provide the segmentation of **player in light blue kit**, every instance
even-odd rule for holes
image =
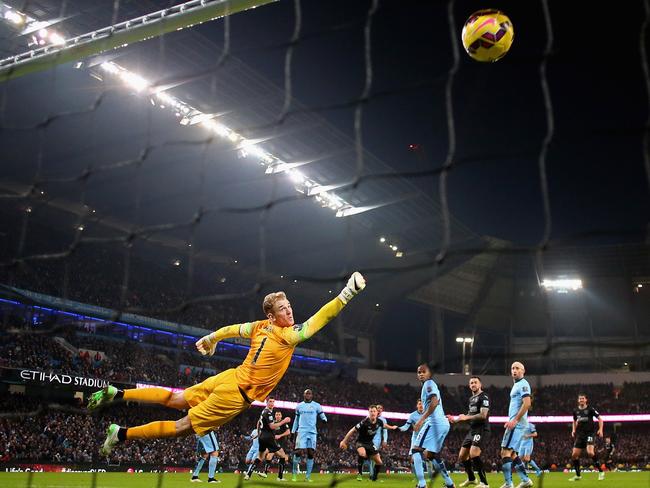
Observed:
[[[512,488],[512,466],[516,469],[522,481],[516,488],[525,488],[533,486],[533,482],[527,475],[525,466],[518,455],[519,448],[528,424],[527,413],[531,406],[531,389],[529,383],[524,379],[525,369],[523,364],[515,361],[511,366],[511,373],[514,383],[510,393],[509,415],[509,421],[504,424],[505,431],[501,445],[502,468],[505,482],[500,488]]]
[[[535,471],[536,476],[542,476],[542,471],[531,457],[533,450],[534,438],[539,436],[533,423],[529,422],[525,430],[519,449],[519,455],[526,467],[529,463]]]
[[[245,460],[246,464],[250,464],[258,457],[259,449],[259,434],[257,430],[258,429],[254,429],[249,436],[243,436],[247,440],[251,440],[252,442],[251,446],[246,456]]]
[[[424,412],[424,408],[421,399],[417,399],[416,410],[411,413],[406,421],[403,425],[399,427],[399,430],[403,432],[407,432],[408,430],[413,428]],[[413,462],[413,450],[417,436],[417,432],[413,429],[409,451],[409,455],[411,456],[411,466],[412,472],[415,476],[415,470]],[[427,461],[426,465],[431,477],[433,477],[433,469],[430,461]]]
[[[383,415],[383,405],[379,404],[376,405],[378,412],[378,418],[383,424],[381,428],[375,433],[373,440],[373,445],[378,452],[387,447],[388,433],[388,429],[389,425],[387,419]],[[371,460],[368,460],[369,466],[369,472],[372,478],[374,470],[375,463]]]
[[[327,422],[327,418],[324,413],[321,405],[313,400],[313,393],[311,389],[306,389],[303,394],[304,401],[298,404],[296,407],[294,422],[291,430],[292,434],[297,432],[293,461],[292,474],[292,481],[297,481],[297,473],[299,466],[300,460],[306,456],[306,482],[312,482],[311,473],[313,468],[317,437],[317,419],[320,418],[323,422]]]
[[[435,382],[431,379],[432,375],[430,367],[426,364],[421,364],[417,370],[417,378],[422,382],[421,399],[424,409],[422,416],[414,425],[414,430],[418,433],[413,450],[413,461],[419,488],[426,488],[422,459],[432,460],[434,468],[442,477],[447,488],[453,488],[454,484],[447,471],[444,462],[440,456],[444,441],[450,429],[450,424],[444,413],[440,391]]]
[[[211,431],[202,436],[197,436],[197,453],[202,457],[200,457],[194,470],[191,482],[200,482],[199,475],[205,461],[209,456],[209,464],[208,483],[220,483],[220,480],[215,479],[215,475],[218,461],[219,450],[219,446],[215,431]]]

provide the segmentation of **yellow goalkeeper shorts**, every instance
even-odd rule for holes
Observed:
[[[235,378],[235,369],[229,369],[209,378],[202,382],[189,388],[184,391],[184,398],[191,407],[188,413],[192,427],[196,434],[201,436],[227,423],[243,411],[249,408],[251,403],[239,387]]]

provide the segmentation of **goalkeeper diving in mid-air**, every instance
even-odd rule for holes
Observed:
[[[189,410],[188,415],[176,421],[157,421],[134,427],[122,427],[112,423],[107,430],[107,437],[100,450],[100,454],[108,456],[115,445],[130,439],[151,439],[183,436],[193,434],[201,436],[227,423],[249,407],[254,400],[264,401],[277,385],[287,370],[294,351],[298,344],[310,338],[334,318],[353,297],[366,287],[365,278],[358,272],[354,272],[338,296],[326,304],[303,324],[295,324],[291,305],[284,292],[274,292],[264,297],[263,310],[267,319],[223,327],[203,337],[196,342],[197,350],[204,355],[214,355],[217,343],[224,339],[238,337],[250,339],[250,349],[243,363],[234,369],[228,369],[181,392],[173,392],[156,387],[120,390],[112,385],[92,394],[88,402],[88,408],[92,410],[118,400],[154,403],[181,410]]]

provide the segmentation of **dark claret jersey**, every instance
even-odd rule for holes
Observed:
[[[274,431],[274,435],[280,435],[289,430],[289,426],[288,424],[284,424]],[[277,440],[277,442],[282,443],[287,441],[289,436],[285,436]]]
[[[479,413],[482,408],[489,408],[489,399],[485,391],[473,396],[469,399],[468,415],[475,415]],[[488,414],[488,418],[484,419],[475,419],[470,422],[470,428],[472,432],[489,431],[489,412]]]
[[[269,434],[273,434],[273,429],[271,429],[270,424],[274,422],[274,415],[272,409],[265,408],[259,418],[257,427],[260,434],[264,433]]]
[[[362,444],[372,444],[375,435],[383,426],[383,421],[378,418],[376,420],[373,424],[367,416],[366,418],[357,424],[356,424],[355,428],[358,432],[358,442]]]
[[[578,408],[574,410],[573,417],[576,422],[576,433],[582,434],[586,434],[590,435],[595,432],[595,423],[594,419],[600,417],[599,412],[593,407],[588,405],[586,408],[582,409]]]

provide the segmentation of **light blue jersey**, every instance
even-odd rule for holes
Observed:
[[[255,429],[251,432],[250,436],[246,436],[246,440],[252,440],[251,446],[246,456],[246,461],[252,461],[258,455],[259,449],[259,438],[257,429]]]
[[[510,421],[514,419],[523,404],[524,398],[530,397],[531,391],[529,383],[523,378],[515,381],[510,393],[510,401],[508,414]],[[510,449],[518,453],[523,439],[524,431],[528,424],[528,412],[525,412],[513,430],[506,429],[502,440],[501,447],[506,449]]]
[[[381,445],[382,442],[387,442],[388,438],[388,430],[385,426],[389,423],[382,415],[377,418],[382,422],[382,426],[375,434],[373,438],[373,445],[378,449]]]
[[[445,416],[443,408],[443,404],[439,389],[436,383],[431,378],[423,383],[421,393],[421,400],[424,407],[424,412],[428,409],[433,397],[436,396],[438,400],[438,404],[431,415],[425,419],[425,424],[433,424],[449,426],[449,423]]]
[[[327,422],[327,418],[324,413],[320,404],[314,401],[306,402],[303,401],[296,406],[296,413],[291,431],[293,433],[298,432],[295,444],[295,449],[316,449],[317,437],[317,419],[321,418],[322,421]]]
[[[414,425],[419,421],[423,414],[416,410],[412,412],[406,422],[401,426],[399,428],[400,431],[405,432],[412,428],[411,446],[414,445],[417,434],[414,429]]]
[[[414,448],[420,450],[426,450],[432,453],[438,453],[442,450],[444,441],[449,431],[450,425],[446,417],[445,417],[439,388],[433,380],[429,379],[423,383],[421,393],[421,400],[426,413],[434,397],[437,397],[438,403],[432,414],[427,417],[416,438]]]
[[[308,402],[303,401],[296,406],[295,416],[291,432],[293,433],[297,432],[300,434],[317,434],[317,418],[321,418],[322,421],[327,422],[327,418],[320,404],[314,401]]]
[[[522,378],[523,379],[516,380],[510,392],[510,401],[508,414],[510,420],[514,419],[523,404],[523,399],[526,397],[530,397],[531,393],[530,385],[526,379]],[[525,427],[527,423],[528,412],[525,412],[519,421],[516,427]]]

